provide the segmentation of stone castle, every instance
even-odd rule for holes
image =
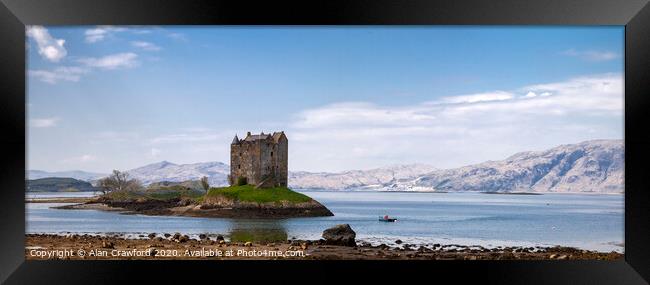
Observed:
[[[230,185],[235,185],[242,182],[244,178],[247,184],[255,185],[258,188],[265,188],[279,186],[286,187],[288,178],[288,140],[283,131],[270,134],[263,133],[252,135],[249,131],[244,139],[239,139],[236,134],[231,144],[231,156],[230,166],[231,170],[228,178]]]

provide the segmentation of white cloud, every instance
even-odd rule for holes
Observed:
[[[381,108],[370,103],[358,102],[347,102],[343,103],[334,104],[321,108],[305,110],[298,116],[298,120],[294,125],[300,128],[311,128],[326,127],[340,124],[346,126],[362,126],[392,124],[403,125],[407,126],[436,119],[437,114],[426,111],[430,108],[424,105],[420,106],[412,106],[401,108]]]
[[[290,150],[290,169],[328,171],[369,168],[398,163],[426,163],[441,167],[453,167],[494,159],[501,159],[520,151],[542,149],[565,143],[573,143],[594,138],[622,138],[623,116],[623,76],[618,73],[574,78],[561,82],[533,85],[510,91],[502,91],[447,97],[442,100],[404,106],[382,106],[366,102],[339,103],[302,111],[295,116],[295,121],[287,131],[292,146]]]
[[[60,66],[62,67],[57,67],[51,70],[29,70],[28,75],[47,83],[54,84],[60,81],[68,81],[75,82],[79,81],[82,75],[87,73],[88,69],[80,67],[70,66]]]
[[[171,33],[167,35],[170,38],[177,41],[186,42],[188,41],[187,37],[183,34],[179,33]]]
[[[125,28],[122,28],[110,26],[98,26],[98,27],[91,29],[87,29],[84,34],[86,42],[91,43],[95,43],[103,40],[107,37],[111,35],[112,33],[119,32],[126,30]]]
[[[90,72],[94,68],[109,70],[134,67],[139,65],[137,58],[137,54],[133,53],[120,53],[97,58],[89,57],[76,59],[79,62],[85,66],[61,66],[48,70],[44,69],[32,70],[28,70],[28,75],[46,83],[55,84],[61,81],[78,82],[82,76]]]
[[[574,49],[570,49],[560,53],[567,56],[577,57],[587,61],[607,61],[616,59],[620,57],[620,55],[614,52],[608,51],[596,51],[594,50],[578,51]]]
[[[53,38],[49,33],[47,29],[41,26],[29,26],[26,32],[28,37],[32,38],[36,43],[38,47],[38,53],[45,59],[52,62],[58,62],[68,54],[64,46],[65,40]]]
[[[483,93],[468,95],[446,97],[442,99],[442,102],[447,103],[472,103],[493,101],[497,101],[506,100],[514,98],[514,96],[512,93],[501,91],[496,91],[494,92]]]
[[[90,57],[77,59],[79,60],[77,61],[89,67],[111,70],[112,69],[127,68],[136,67],[139,63],[137,60],[137,54],[128,52],[130,53],[121,53],[109,55],[102,57],[96,58]]]
[[[234,136],[234,132],[223,131],[217,132],[210,129],[202,128],[188,128],[181,132],[170,134],[166,134],[154,137],[149,140],[149,143],[153,145],[168,144],[179,144],[203,142],[213,143],[213,142],[222,140],[226,139],[230,136]]]
[[[49,118],[34,118],[29,120],[30,126],[30,127],[39,128],[45,128],[52,127],[56,126],[58,122],[60,119],[57,117],[53,117]]]
[[[86,42],[93,43],[103,40],[106,35],[108,32],[104,29],[90,29],[85,31],[85,38]]]
[[[216,131],[208,128],[185,128],[172,133],[163,134],[149,138],[148,140],[141,140],[146,146],[150,146],[152,156],[158,157],[161,149],[165,149],[165,159],[169,159],[175,161],[182,161],[189,162],[218,160],[227,162],[229,152],[230,142],[235,134],[235,131],[223,130]]]
[[[278,122],[266,131],[285,130],[290,140],[289,166],[291,170],[332,171],[373,168],[392,164],[415,163],[427,163],[441,168],[454,167],[496,159],[502,159],[520,151],[544,149],[561,144],[599,138],[622,138],[623,118],[623,76],[619,74],[605,74],[572,78],[565,81],[531,85],[512,90],[502,90],[447,97],[443,99],[397,106],[393,105],[386,106],[367,102],[342,102],[297,112],[290,123]],[[231,129],[188,128],[153,134],[138,132],[131,133],[103,132],[92,138],[93,143],[100,144],[102,150],[118,146],[133,148],[128,157],[117,160],[114,164],[127,163],[133,167],[155,160],[165,159],[179,163],[188,163],[200,161],[219,161],[228,162],[229,144],[236,132]],[[258,126],[249,126],[250,131],[256,132]]]
[[[132,41],[131,44],[135,47],[140,48],[147,51],[157,51],[161,49],[160,47],[152,43],[143,41]]]
[[[60,66],[49,69],[34,69],[28,71],[28,75],[46,83],[55,84],[62,81],[77,82],[81,79],[83,75],[89,73],[93,68],[109,70],[134,67],[139,65],[138,54],[131,52],[126,52],[97,57],[80,57],[75,60],[84,66]],[[38,51],[41,56],[46,59],[53,62],[58,62],[68,54],[64,46],[65,40],[52,38],[47,29],[41,26],[29,26],[26,31],[28,37],[34,39],[38,46]],[[95,43],[103,40],[114,33],[128,31],[134,34],[144,34],[151,33],[151,30],[143,29],[139,28],[131,29],[123,27],[105,26],[97,26],[96,28],[88,29],[84,32],[85,40],[90,43]],[[132,41],[130,45],[148,51],[156,51],[162,48],[152,43],[144,41]],[[29,50],[29,44],[25,45]]]
[[[534,92],[531,91],[529,92],[523,97],[528,98],[533,98],[539,96]]]
[[[135,29],[130,29],[133,34],[149,34],[153,32],[149,29],[137,28],[133,28]]]
[[[61,162],[68,163],[84,163],[93,162],[97,160],[97,158],[95,155],[87,154],[83,154],[83,155],[72,157],[65,159]]]
[[[124,145],[135,144],[142,141],[142,136],[139,132],[127,131],[113,131],[107,130],[91,134],[87,134],[88,142],[96,145],[99,144]]]
[[[151,26],[108,26],[98,26],[94,28],[88,29],[84,32],[85,41],[89,43],[96,43],[107,39],[113,37],[118,33],[127,32],[136,35],[143,35],[150,34],[159,28]]]
[[[96,157],[92,155],[86,154],[81,156],[80,155],[79,159],[84,162],[92,161],[96,160]]]

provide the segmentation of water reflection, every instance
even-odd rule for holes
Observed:
[[[375,244],[385,243],[389,244],[398,239],[410,244],[435,243],[478,244],[489,247],[498,245],[505,246],[526,244],[576,246],[581,248],[603,251],[623,251],[624,195],[561,194],[529,195],[493,195],[470,193],[409,193],[309,192],[309,196],[319,201],[336,214],[332,217],[245,220],[167,216],[125,215],[115,212],[87,210],[63,210],[50,208],[62,204],[26,203],[26,232],[31,233],[123,233],[137,236],[152,233],[184,233],[195,239],[200,234],[207,234],[213,239],[220,234],[229,241],[231,234],[235,240],[284,240],[294,238],[316,240],[322,237],[322,231],[337,224],[350,224],[357,234],[357,239]],[[385,223],[377,221],[377,216],[385,214],[400,218],[397,223]]]
[[[277,242],[286,241],[288,238],[288,234],[283,220],[233,220],[229,232],[230,240],[234,242]]]

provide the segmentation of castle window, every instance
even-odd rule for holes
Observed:
[[[273,152],[271,152],[271,157],[273,157]]]
[[[238,165],[238,169],[241,169],[241,165]]]

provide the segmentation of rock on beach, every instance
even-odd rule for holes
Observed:
[[[322,234],[322,236],[325,240],[325,244],[332,245],[356,246],[355,237],[356,239],[356,233],[352,229],[349,224],[342,224],[326,229]]]

